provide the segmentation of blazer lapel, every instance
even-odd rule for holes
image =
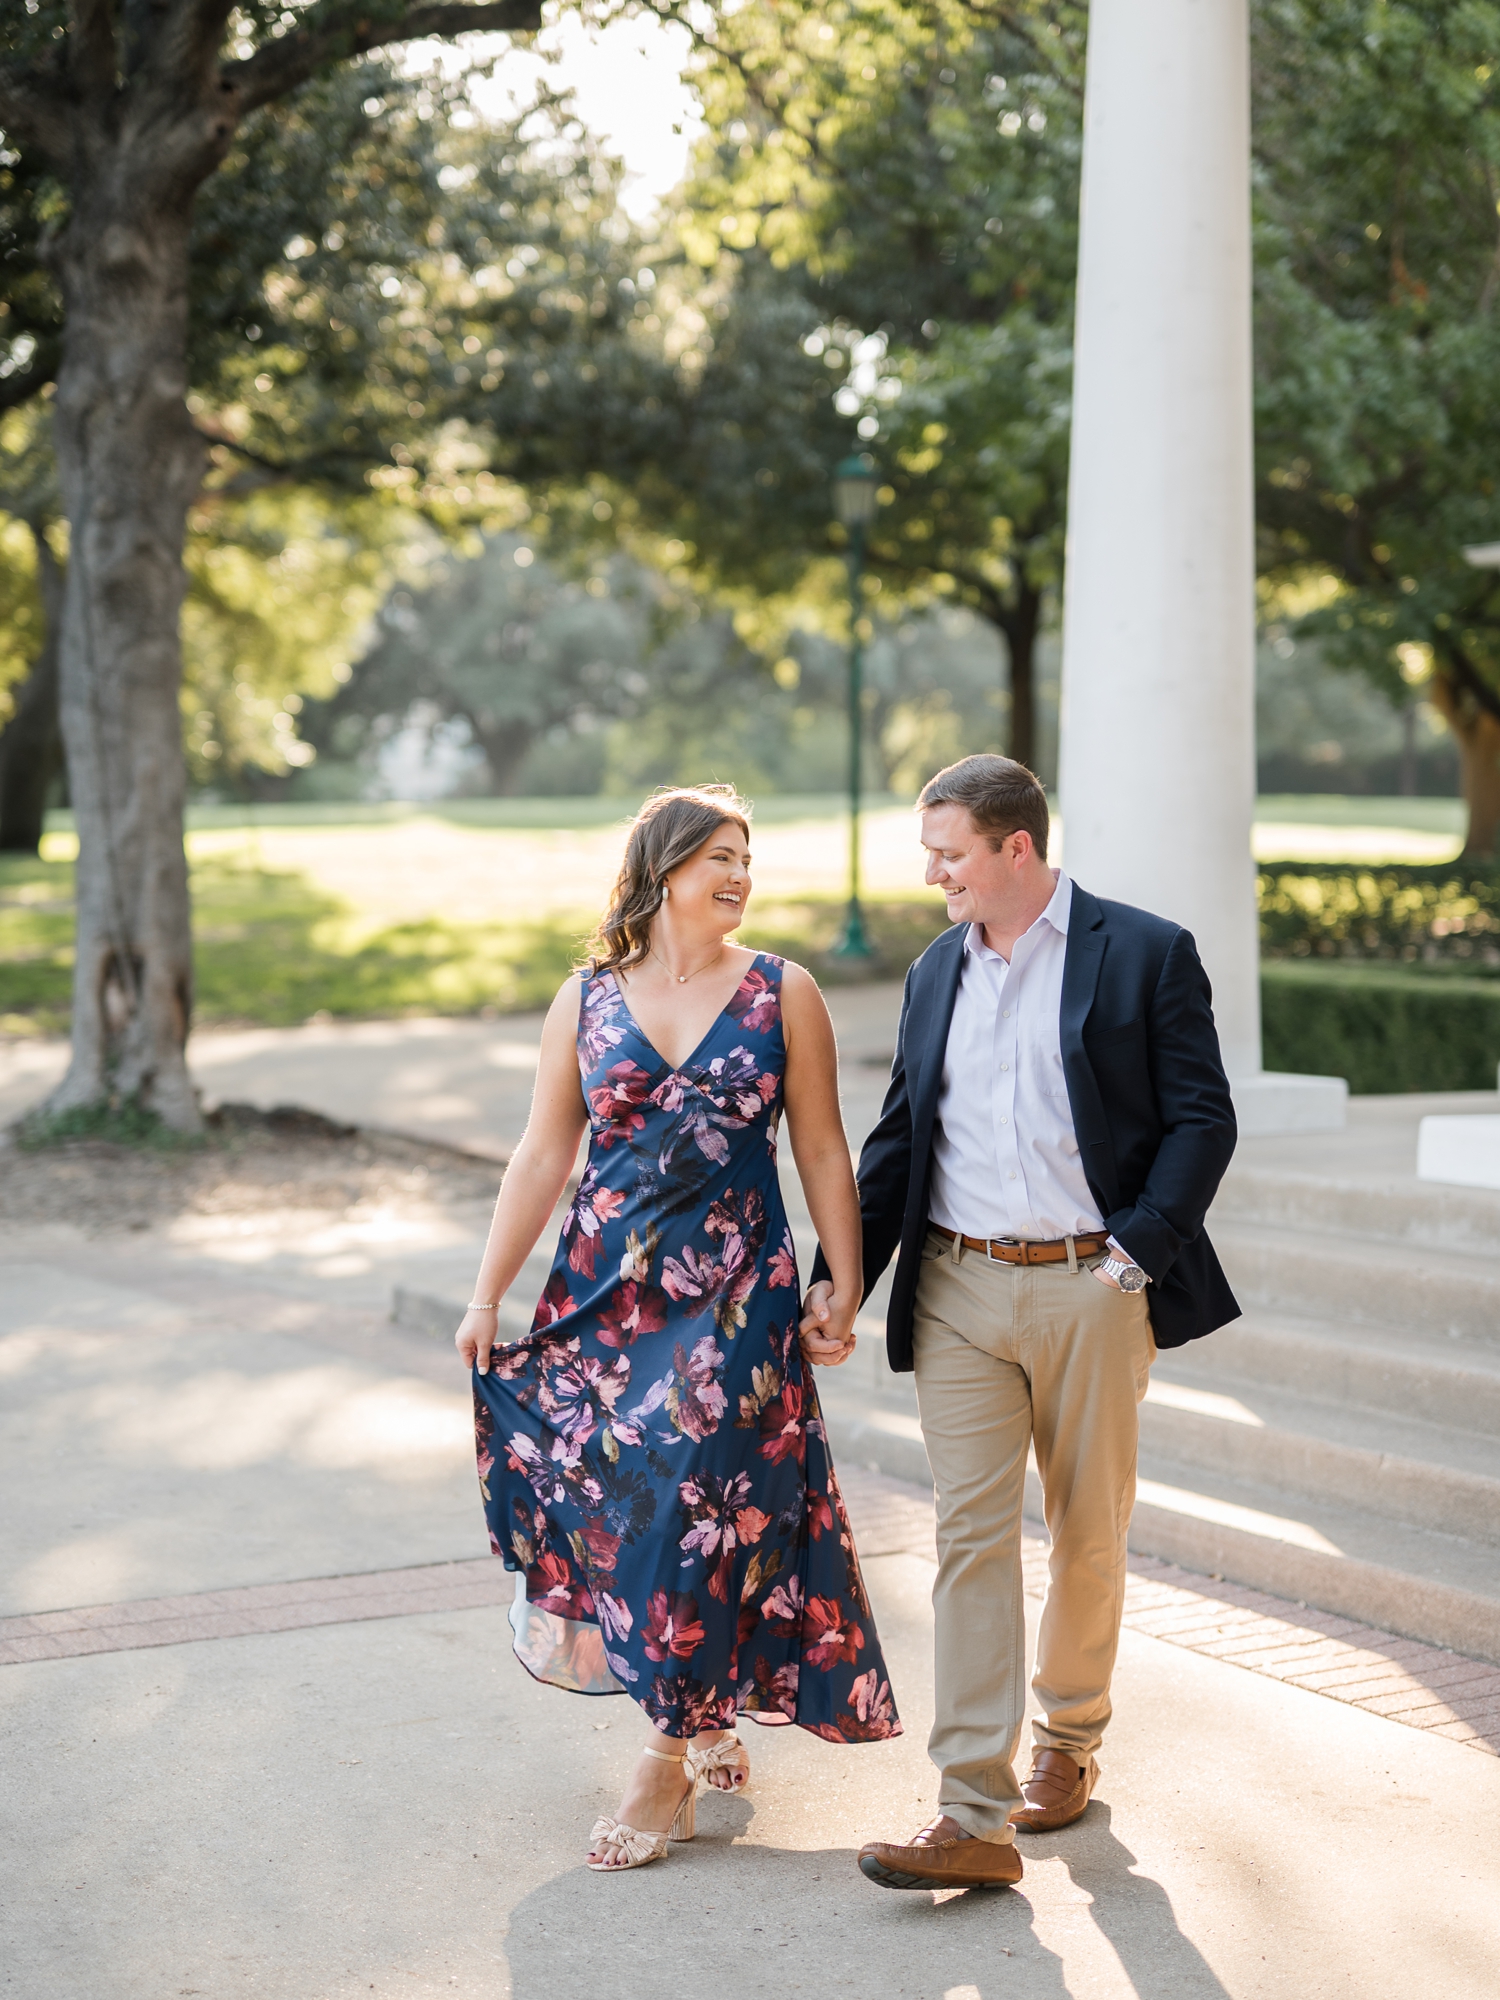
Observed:
[[[1117,1173],[1102,1098],[1083,1044],[1083,1026],[1093,1002],[1109,941],[1103,911],[1097,899],[1074,883],[1065,959],[1059,1020],[1060,1046],[1073,1120],[1086,1177],[1105,1216],[1119,1206]]]
[[[964,925],[957,925],[937,943],[933,976],[923,1000],[922,1045],[911,1096],[913,1159],[925,1161],[939,1096],[947,1042],[963,960]]]

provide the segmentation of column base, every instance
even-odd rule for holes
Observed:
[[[1421,1180],[1446,1184],[1500,1190],[1500,1115],[1486,1114],[1425,1116],[1418,1127],[1417,1176]]]
[[[1346,1123],[1348,1084],[1342,1077],[1258,1072],[1231,1078],[1231,1088],[1241,1137],[1254,1137],[1342,1130]]]

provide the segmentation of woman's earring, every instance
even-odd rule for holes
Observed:
[[[663,902],[670,899],[670,887],[669,882],[663,880],[661,887],[661,897]]]

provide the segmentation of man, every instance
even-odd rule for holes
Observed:
[[[937,1494],[935,1717],[929,1751],[941,1774],[938,1817],[906,1843],[870,1842],[858,1859],[868,1878],[894,1888],[1016,1883],[1022,1872],[1012,1833],[1057,1829],[1082,1816],[1099,1775],[1095,1755],[1109,1717],[1136,1472],[1138,1409],[1155,1352],[1211,1332],[1239,1311],[1201,1225],[1237,1138],[1204,972],[1190,934],[1167,920],[1092,895],[1047,864],[1048,808],[1038,780],[1012,759],[983,754],[939,772],[919,798],[928,881],[943,888],[953,926],[908,973],[889,1092],[859,1164],[867,1288],[899,1249],[887,1320],[892,1369],[915,1372],[920,1415]],[[1028,1445],[1034,1445],[1052,1548],[1033,1684],[1040,1706],[1030,1778],[1018,1786],[1014,1768],[1025,1708],[1020,1530]],[[815,1329],[830,1291],[819,1261],[803,1323]]]

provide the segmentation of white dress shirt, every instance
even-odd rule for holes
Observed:
[[[1010,961],[984,944],[980,925],[968,925],[958,988],[947,1043],[934,1139],[929,1218],[952,1231],[978,1238],[1046,1240],[1101,1232],[1103,1221],[1087,1185],[1069,1103],[1060,1047],[1060,1002],[1073,885],[1060,869],[1047,909],[1015,943]]]

